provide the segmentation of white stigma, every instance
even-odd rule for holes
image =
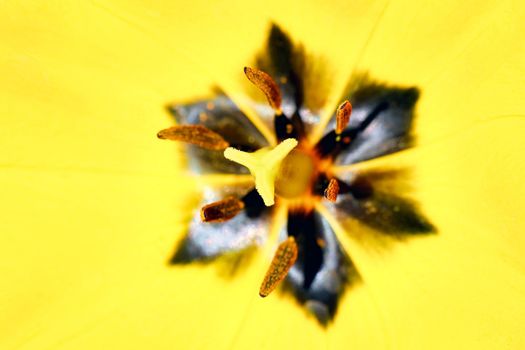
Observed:
[[[254,176],[256,189],[262,198],[266,206],[272,206],[274,203],[274,188],[275,178],[281,163],[291,150],[297,146],[298,142],[295,138],[290,138],[283,141],[274,148],[264,148],[252,153],[241,151],[231,147],[226,148],[223,155],[228,159],[244,166],[249,169],[250,173]]]

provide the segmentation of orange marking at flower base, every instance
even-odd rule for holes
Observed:
[[[180,125],[178,126],[174,126],[160,131],[157,135],[158,138],[176,141],[179,141],[191,144],[207,149],[220,151],[226,149],[230,144],[222,138],[222,136],[207,128],[201,125]]]
[[[280,90],[277,84],[270,75],[260,70],[255,68],[245,67],[244,72],[248,79],[264,93],[271,107],[275,110],[277,114],[281,114],[281,105],[282,99],[281,95]]]
[[[269,295],[286,276],[289,270],[296,261],[298,253],[298,248],[294,238],[290,236],[283,242],[279,246],[273,258],[270,266],[265,276],[260,288],[259,293],[260,297],[265,297]]]
[[[352,111],[352,107],[351,103],[347,100],[346,100],[337,108],[336,115],[336,134],[341,134],[348,124]]]
[[[236,197],[230,196],[222,200],[204,206],[201,209],[201,218],[203,222],[223,222],[228,220],[236,216],[244,207],[244,203]]]
[[[337,180],[332,178],[329,182],[328,186],[327,187],[324,192],[324,197],[330,201],[335,202],[337,198],[337,196],[339,192],[339,184]]]

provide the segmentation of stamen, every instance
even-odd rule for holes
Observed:
[[[201,209],[201,218],[203,222],[223,222],[233,218],[244,208],[244,203],[236,197],[230,196],[222,200],[204,206]]]
[[[178,125],[160,131],[157,135],[158,138],[189,143],[206,149],[215,150],[223,150],[230,146],[228,142],[222,138],[222,136],[211,130],[201,125]]]
[[[270,105],[275,111],[277,115],[281,115],[281,105],[282,99],[279,87],[269,74],[265,73],[265,72],[255,68],[245,67],[244,72],[248,79],[264,93]]]
[[[289,270],[296,261],[298,253],[298,248],[294,238],[290,236],[283,242],[279,246],[273,258],[270,266],[266,273],[258,294],[262,297],[265,297],[269,295],[286,276]]]
[[[335,130],[338,135],[342,133],[348,124],[352,111],[352,107],[351,103],[347,100],[345,100],[338,108],[336,112],[336,128]]]
[[[347,99],[337,108],[336,115],[336,128],[328,133],[316,144],[315,148],[318,154],[322,158],[328,157],[335,159],[342,150],[347,149],[358,132],[361,132],[361,126],[366,122],[368,118],[357,128],[352,128],[346,129],[349,122],[352,111],[352,105]]]
[[[224,152],[224,156],[228,159],[247,167],[255,178],[255,185],[266,206],[270,206],[274,205],[275,179],[281,163],[291,150],[297,146],[298,142],[293,137],[285,140],[272,149],[264,148],[252,153],[244,152],[231,147],[227,148]]]
[[[333,179],[330,179],[329,183],[324,192],[324,197],[329,200],[329,201],[334,202],[337,200],[337,196],[339,192],[339,184],[337,180],[332,178]]]

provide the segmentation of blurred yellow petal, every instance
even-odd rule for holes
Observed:
[[[412,170],[410,195],[421,203],[423,211],[431,218],[438,229],[437,235],[398,244],[393,254],[379,254],[377,250],[366,248],[355,238],[355,230],[367,228],[350,225],[355,229],[348,232],[346,247],[377,299],[399,348],[441,347],[466,348],[522,348],[525,344],[525,337],[521,334],[520,325],[525,315],[525,258],[523,254],[525,221],[522,214],[525,203],[525,185],[523,181],[525,162],[521,150],[525,149],[525,141],[521,136],[525,131],[525,118],[520,116],[508,116],[478,123],[443,141],[366,163],[360,168],[406,168]]]
[[[415,132],[419,145],[440,139],[471,125],[477,121],[499,116],[525,114],[525,100],[523,96],[525,65],[525,43],[522,39],[525,35],[525,10],[520,2],[512,1],[465,1],[460,4],[454,1],[441,1],[430,6],[426,3],[401,0],[391,2],[369,43],[361,60],[355,67],[355,72],[369,72],[373,77],[385,81],[422,88],[422,96],[418,105]]]

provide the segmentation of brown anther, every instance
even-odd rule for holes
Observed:
[[[337,180],[332,178],[333,179],[330,179],[329,183],[324,192],[324,197],[329,200],[329,201],[334,202],[337,200],[337,196],[339,192],[339,184]]]
[[[222,200],[204,206],[201,209],[201,218],[203,222],[223,222],[228,220],[236,216],[244,207],[244,203],[236,197],[230,196]]]
[[[257,87],[264,93],[270,105],[276,112],[276,114],[281,114],[281,104],[282,100],[280,90],[277,84],[270,75],[260,70],[255,68],[245,67],[244,72],[248,79]]]
[[[283,242],[279,246],[273,258],[270,266],[265,276],[260,288],[259,293],[260,297],[265,297],[269,295],[286,276],[289,270],[296,261],[298,253],[298,248],[294,238],[290,236]]]
[[[336,134],[341,134],[344,130],[349,122],[352,111],[352,107],[351,103],[347,100],[346,100],[337,108],[336,115]]]
[[[201,125],[181,125],[175,126],[160,131],[157,135],[158,138],[189,143],[207,149],[220,151],[229,147],[229,143],[221,137],[222,136],[211,130]]]

